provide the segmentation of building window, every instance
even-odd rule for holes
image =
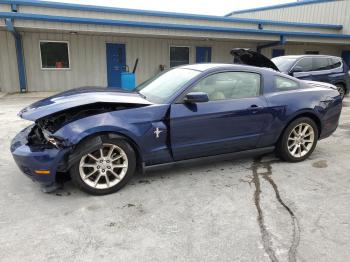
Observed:
[[[304,52],[306,53],[304,54],[314,55],[318,55],[319,53],[319,51],[308,50]]]
[[[282,56],[286,55],[285,54],[285,50],[283,49],[273,49],[272,52],[272,58]]]
[[[68,42],[62,41],[40,41],[41,68],[44,69],[69,69],[70,67],[69,54],[69,47]]]
[[[171,47],[170,48],[170,67],[173,67],[186,64],[189,64],[189,56],[190,50],[189,52],[189,47],[177,47],[173,46]]]

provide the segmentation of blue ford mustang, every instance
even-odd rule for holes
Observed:
[[[11,149],[14,159],[23,173],[47,186],[57,181],[63,173],[69,173],[74,184],[88,193],[99,195],[115,192],[124,186],[136,171],[151,166],[191,159],[237,153],[263,153],[275,150],[279,157],[287,161],[296,162],[306,159],[313,151],[318,140],[325,138],[333,133],[337,127],[342,105],[341,98],[335,87],[329,84],[302,81],[273,70],[244,65],[214,64],[198,64],[178,67],[165,72],[140,85],[135,92],[125,92],[99,88],[82,88],[64,92],[37,102],[23,109],[19,114],[22,118],[36,122],[22,131],[12,140]]]

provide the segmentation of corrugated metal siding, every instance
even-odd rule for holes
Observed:
[[[171,45],[180,46],[190,46],[190,63],[195,63],[195,46],[212,46],[212,62],[225,63],[232,63],[232,58],[229,53],[232,48],[240,47],[256,49],[256,44],[247,42],[229,41],[206,41],[162,38],[149,38],[109,36],[81,35],[23,32],[23,41],[28,85],[28,91],[60,91],[81,86],[107,86],[106,53],[106,43],[124,43],[126,46],[126,55],[127,63],[132,69],[136,58],[139,58],[139,65],[136,74],[137,83],[142,82],[159,72],[159,65],[165,65],[167,69],[170,63],[169,58],[169,49]],[[42,70],[40,62],[39,45],[39,40],[60,40],[69,41],[71,70]],[[317,50],[324,54],[340,55],[341,46],[311,45],[286,45],[286,54],[301,54],[308,50]],[[271,56],[271,49],[265,49],[264,52],[267,56]],[[17,85],[13,92],[18,90]]]
[[[266,10],[246,13],[236,14],[232,15],[232,17],[250,18],[261,19],[267,19],[279,21],[301,22],[314,23],[336,24],[340,24],[344,26],[343,33],[348,34],[350,33],[350,0],[338,0],[338,1],[319,3],[305,5],[295,6],[279,9]]]
[[[0,12],[11,12],[11,6],[6,4],[7,5],[3,4],[0,3]]]
[[[83,11],[77,10],[67,10],[51,8],[41,7],[23,6],[19,6],[19,12],[24,13],[43,14],[47,15],[66,16],[74,17],[93,18],[104,19],[123,20],[132,21],[153,22],[158,23],[181,24],[191,25],[212,26],[232,27],[241,28],[246,28],[257,29],[257,23],[243,23],[228,21],[215,21],[183,18],[163,17],[141,15],[129,14],[110,13],[104,12]],[[318,27],[317,32],[333,33],[337,33],[339,30],[331,29],[319,29]],[[304,31],[305,28],[298,27],[288,26],[288,31]],[[283,26],[273,25],[269,25],[270,28],[276,30],[282,30]],[[313,30],[309,28],[308,30]]]
[[[190,62],[195,63],[195,46],[212,46],[212,58],[213,62],[219,62],[228,63],[233,61],[228,52],[234,47],[238,47],[254,48],[253,44],[242,43],[184,40],[149,38],[120,37],[112,36],[77,35],[45,33],[37,33],[25,32],[23,35],[24,54],[26,58],[26,67],[28,87],[28,91],[59,91],[86,85],[101,86],[107,86],[106,51],[106,43],[122,43],[126,44],[126,52],[127,64],[132,68],[136,59],[139,58],[139,63],[136,76],[137,83],[142,82],[159,72],[159,65],[164,65],[169,68],[169,49],[171,45],[184,46],[190,46]],[[42,70],[40,62],[39,45],[39,40],[60,40],[69,41],[71,70]]]
[[[0,12],[11,12],[11,8],[10,5],[8,5],[0,4]],[[5,26],[5,22],[4,19],[0,19],[0,27],[4,27]]]
[[[48,15],[66,16],[75,17],[106,19],[120,20],[139,21],[149,22],[182,24],[195,25],[225,26],[230,26],[231,22],[211,21],[191,19],[178,18],[162,17],[148,16],[144,15],[126,14],[113,13],[101,12],[85,11],[75,10],[67,10],[51,8],[40,7],[24,6],[20,6],[19,11],[22,13],[43,14]],[[256,28],[256,25],[254,24],[239,23],[238,26],[249,28]]]
[[[106,86],[106,69],[105,56],[101,55],[105,52],[105,48],[103,44],[104,38],[100,36],[92,36],[61,34],[37,33],[24,33],[23,40],[24,54],[26,58],[26,66],[28,89],[30,91],[40,91],[63,90],[79,86],[91,85],[94,86]],[[69,41],[70,57],[70,65],[71,69],[65,70],[49,70],[41,69],[40,53],[39,44],[39,40],[60,40]]]
[[[3,92],[15,92],[19,91],[18,69],[17,66],[16,55],[15,42],[13,36],[8,32],[4,31],[0,31],[0,90]]]
[[[106,26],[87,24],[56,23],[52,22],[27,21],[19,20],[15,20],[14,24],[16,28],[23,31],[27,30],[48,31],[48,30],[72,32],[73,31],[84,33],[97,34],[114,34],[136,36],[162,37],[179,38],[191,38],[208,39],[227,40],[260,41],[274,41],[279,40],[279,35],[261,35],[241,33],[213,32],[202,31],[182,30],[159,29],[135,27],[115,26]],[[308,42],[325,43],[334,44],[332,43],[346,44],[350,44],[350,39],[332,39],[313,37],[296,37],[288,37],[288,42]]]
[[[213,32],[196,31],[186,30],[153,29],[149,28],[128,27],[122,26],[106,26],[87,24],[77,24],[65,23],[47,22],[31,21],[15,20],[14,25],[20,30],[45,30],[68,31],[66,32],[74,31],[86,33],[101,34],[121,34],[145,36],[172,37],[180,37],[182,38],[187,37],[194,38],[192,37],[203,38],[240,40],[269,41],[274,41],[279,39],[279,36],[246,34]],[[343,42],[350,42],[346,38]]]

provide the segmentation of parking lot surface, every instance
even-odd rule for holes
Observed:
[[[337,130],[330,138],[319,141],[316,150],[308,160],[294,164],[282,162],[271,155],[260,158],[250,158],[194,164],[153,171],[143,175],[138,175],[122,190],[112,195],[96,197],[80,192],[69,181],[62,189],[50,194],[42,193],[38,185],[22,175],[12,159],[9,149],[10,142],[15,134],[30,123],[15,116],[21,108],[39,99],[38,94],[4,95],[0,101],[0,261],[250,261],[320,261],[344,262],[350,259],[350,98],[345,99],[340,124]]]

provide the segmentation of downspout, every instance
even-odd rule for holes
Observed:
[[[267,43],[269,44],[259,45],[257,47],[257,53],[261,53],[262,49],[276,46],[282,46],[286,44],[286,40],[287,41],[285,36],[283,35],[281,35],[280,38],[280,40],[275,42]]]
[[[23,48],[22,41],[22,37],[20,33],[15,30],[13,23],[13,19],[9,18],[5,18],[5,24],[8,31],[11,32],[14,37],[16,49],[16,53],[18,72],[19,78],[20,92],[26,92],[27,90],[27,84],[25,67],[24,58]],[[11,4],[11,8],[12,12],[17,12],[17,5],[13,4]]]

